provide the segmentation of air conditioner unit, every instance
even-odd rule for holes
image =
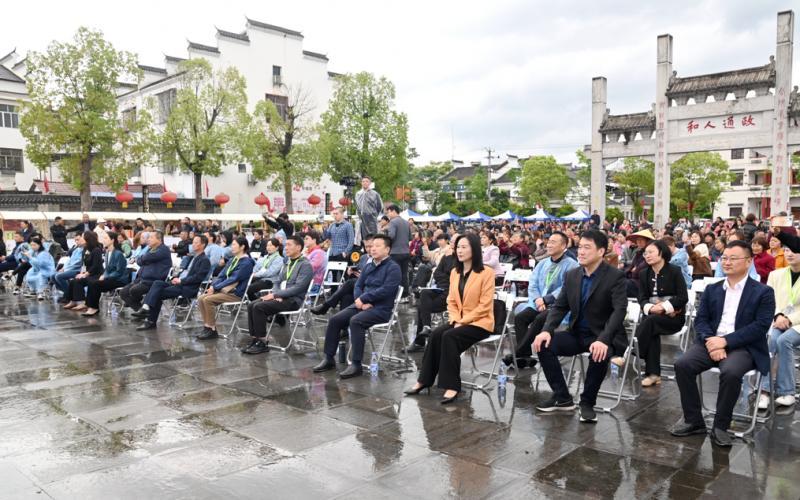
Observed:
[[[257,184],[257,180],[253,174],[248,174],[247,177],[247,181],[248,185],[255,185]]]

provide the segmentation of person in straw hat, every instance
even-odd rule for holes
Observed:
[[[644,229],[630,235],[626,238],[636,247],[633,258],[629,266],[625,270],[627,296],[635,298],[639,295],[639,275],[647,266],[644,257],[644,250],[648,243],[656,239],[649,229]]]

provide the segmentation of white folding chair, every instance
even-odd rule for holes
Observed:
[[[232,323],[227,335],[221,335],[221,337],[226,338],[232,334],[234,329],[237,327],[237,321],[243,307],[246,307],[249,303],[249,299],[247,293],[247,289],[249,288],[253,278],[253,274],[252,272],[249,278],[248,278],[244,293],[239,301],[233,301],[221,303],[216,310],[216,318],[223,310],[226,312],[233,315]],[[232,313],[235,309],[235,314]]]
[[[287,352],[295,343],[313,347],[318,350],[318,343],[316,339],[312,340],[304,340],[296,338],[296,331],[301,322],[304,326],[308,325],[302,320],[310,308],[309,303],[312,288],[314,284],[312,279],[308,287],[300,308],[293,311],[282,311],[272,316],[267,329],[266,336],[269,340],[271,331],[277,315],[281,315],[287,319],[291,328],[291,332],[289,340],[285,347],[277,343],[271,344],[271,347],[282,352]],[[291,324],[294,319],[294,325]]]
[[[504,282],[504,291],[509,291],[505,289],[505,283],[511,283],[520,282],[529,283],[533,271],[530,269],[516,269],[506,274]],[[525,296],[520,296],[520,289],[518,289],[514,298],[514,304],[527,301],[529,299]]]
[[[479,372],[473,381],[462,381],[462,385],[482,391],[486,389],[489,385],[498,375],[504,340],[507,340],[513,357],[513,365],[515,368],[515,374],[519,372],[516,360],[516,340],[515,336],[511,331],[511,318],[513,311],[516,298],[513,294],[504,292],[496,292],[496,298],[504,302],[506,309],[506,318],[500,330],[500,334],[493,334],[470,347],[469,351],[473,370]],[[480,370],[476,363],[476,354],[478,347],[483,345],[493,345],[495,349],[495,354],[491,370],[487,371]],[[482,375],[488,378],[483,385],[476,382]],[[513,380],[514,377],[509,376],[508,380]]]
[[[743,384],[749,384],[755,375],[755,385],[751,384],[751,388],[754,392],[756,398],[751,402],[748,401],[744,403],[751,405],[753,410],[748,414],[733,412],[733,420],[742,420],[750,424],[744,431],[735,431],[730,429],[727,431],[736,437],[741,438],[753,432],[756,423],[765,423],[769,421],[775,413],[773,390],[771,375],[768,374],[769,381],[770,407],[769,413],[764,417],[759,417],[758,402],[763,391],[761,387],[762,375],[758,370],[754,369],[747,372],[744,376]],[[716,414],[716,410],[706,407],[704,399],[703,390],[702,373],[698,376],[699,382],[699,390],[701,401],[701,405],[704,411],[712,416]],[[710,373],[720,374],[720,368],[714,367],[709,370]]]
[[[398,309],[402,295],[403,288],[401,285],[398,289],[389,321],[385,323],[376,324],[367,329],[365,333],[366,337],[365,340],[369,340],[373,352],[377,352],[380,360],[390,362],[399,363],[408,366],[412,364],[412,360],[408,357],[407,350],[407,343],[404,335],[402,331],[396,332],[394,326],[399,325],[398,314]],[[402,345],[402,351],[405,357],[402,358],[388,354],[384,354],[389,338],[396,334],[400,337]],[[384,333],[385,335],[380,347],[377,351],[374,342],[374,336],[378,333]],[[349,349],[349,359],[352,359],[352,345],[350,342]]]

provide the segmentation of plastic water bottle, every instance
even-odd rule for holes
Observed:
[[[378,356],[377,352],[372,352],[370,365],[369,366],[370,374],[374,377],[378,375],[379,368],[378,361]]]
[[[338,360],[340,364],[344,364],[346,362],[347,352],[346,354],[347,345],[346,341],[343,340],[339,342],[338,351]]]
[[[328,282],[332,282],[333,280],[333,276],[331,271],[329,271],[326,276],[325,281]]]
[[[611,376],[613,380],[614,380],[618,379],[619,375],[619,366],[613,363],[611,363]]]
[[[507,374],[505,364],[501,362],[499,369],[497,379],[497,384],[499,390],[505,391],[507,380]]]

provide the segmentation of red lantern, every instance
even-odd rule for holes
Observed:
[[[173,207],[173,203],[177,200],[177,194],[173,192],[168,191],[161,194],[160,198],[162,202],[166,203],[168,209]]]
[[[320,197],[315,194],[311,194],[307,200],[310,205],[315,206],[317,205],[322,201]]]
[[[260,207],[262,207],[269,204],[269,200],[265,195],[263,192],[261,193],[255,197],[254,202]]]
[[[341,206],[346,207],[350,205],[351,203],[350,199],[347,198],[347,197],[343,197],[339,199],[339,203]]]
[[[128,203],[132,201],[134,197],[132,193],[128,191],[124,190],[119,192],[115,195],[116,200],[122,204],[122,208],[128,208]]]
[[[214,200],[220,207],[224,207],[224,205],[230,201],[230,197],[226,194],[221,192],[216,195],[215,194]]]

